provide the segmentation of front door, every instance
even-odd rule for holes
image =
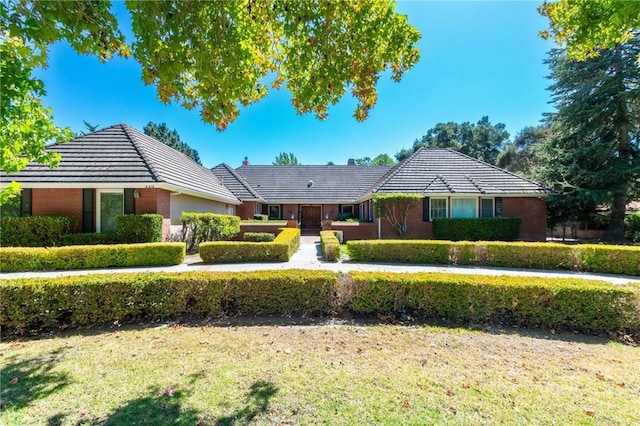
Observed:
[[[302,206],[301,225],[302,229],[321,229],[321,206]]]

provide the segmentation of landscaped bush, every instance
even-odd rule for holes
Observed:
[[[340,259],[340,243],[337,237],[337,231],[321,231],[320,233],[322,254],[324,259],[328,261],[336,261]]]
[[[356,314],[395,314],[405,311],[416,318],[429,319],[445,319],[456,323],[479,322],[494,318],[509,324],[531,327],[554,328],[558,327],[586,332],[591,331],[610,331],[626,328],[637,329],[640,325],[640,297],[638,290],[596,281],[524,277],[488,276],[425,273],[417,274],[407,274],[351,272],[348,308]]]
[[[145,243],[147,244],[75,246],[43,248],[32,248],[4,247],[0,248],[0,272],[16,272],[50,270],[65,270],[95,268],[144,266],[159,266],[176,265],[184,262],[185,252],[185,243]]]
[[[2,218],[0,228],[1,245],[4,247],[50,247],[62,245],[62,241],[63,235],[70,233],[75,227],[76,221],[74,217],[68,216],[25,216],[23,217],[10,217]]]
[[[144,273],[72,276],[52,278],[5,280],[0,284],[0,324],[4,332],[37,332],[42,330],[84,326],[91,324],[118,321],[123,323],[147,319],[175,318],[185,314],[216,317],[226,314],[270,314],[279,313],[324,314],[331,312],[331,299],[337,287],[337,275],[323,271],[310,271],[291,270],[242,273]]]
[[[465,241],[515,241],[519,236],[519,232],[521,219],[516,217],[496,217],[492,218],[438,218],[433,221],[433,230],[434,238],[438,240]]]
[[[119,244],[121,241],[116,233],[76,233],[72,234],[67,234],[62,237],[62,246],[81,245],[94,245],[115,244]]]
[[[123,243],[141,243],[162,242],[162,237],[163,219],[162,215],[156,214],[129,214],[125,215],[116,216],[115,220],[118,239]]]
[[[272,242],[275,238],[275,234],[271,233],[261,232],[245,232],[243,236],[243,241],[254,242]]]
[[[253,242],[204,242],[200,244],[199,249],[200,256],[205,263],[225,263],[248,262],[261,262],[278,261],[285,262],[289,260],[295,251],[299,248],[300,242],[300,230],[296,228],[281,228],[279,233],[273,242],[265,242],[261,243]]]
[[[640,275],[640,247],[634,246],[584,245],[567,245],[547,243],[509,242],[471,242],[384,240],[368,240],[363,241],[351,241],[347,243],[351,259],[355,261],[469,265],[539,269],[553,269],[636,275]]]
[[[268,215],[262,214],[254,214],[253,219],[253,220],[260,221],[267,221],[269,220]]]
[[[636,243],[640,242],[640,212],[637,212],[634,214],[626,216],[624,224],[625,228],[625,237],[631,241]]]
[[[236,235],[240,232],[240,218],[237,216],[209,213],[182,213],[181,219],[183,224],[182,233],[182,239],[187,243],[187,251],[191,252],[197,248],[201,242],[214,241],[221,241],[228,240]]]

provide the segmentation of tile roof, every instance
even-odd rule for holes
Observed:
[[[224,185],[226,187],[237,197],[242,200],[255,200],[265,202],[262,198],[246,180],[246,179],[239,175],[237,171],[230,166],[224,163],[222,163],[212,169],[212,171]]]
[[[250,165],[240,167],[235,171],[268,203],[354,203],[364,194],[392,168],[387,166],[354,166],[340,165],[336,166],[318,165]],[[237,193],[238,198],[243,198]]]
[[[545,188],[536,183],[479,160],[473,158],[451,149],[421,148],[405,160],[397,165],[375,185],[372,191],[378,193],[395,193],[399,192],[427,194],[480,194],[503,195],[539,195],[547,192]]]
[[[210,170],[195,163],[190,158],[159,141],[125,124],[118,124],[87,135],[78,137],[68,142],[47,146],[45,150],[58,152],[62,155],[60,165],[53,169],[33,162],[19,172],[8,176],[3,172],[1,176],[3,181],[10,179],[23,183],[42,184],[137,184],[148,184],[155,183],[166,184],[171,190],[180,191],[184,190],[199,196],[238,205],[239,201]]]

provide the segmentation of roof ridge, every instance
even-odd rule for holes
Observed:
[[[384,174],[372,187],[371,190],[372,193],[377,191],[379,189],[402,169],[412,158],[416,156],[419,151],[420,151],[425,147],[422,147],[417,150],[413,152],[410,156],[401,161]]]
[[[131,131],[136,130],[124,123],[121,123],[111,127],[121,126],[124,131],[127,137],[131,142],[134,148],[142,158],[145,164],[149,170],[153,177],[155,181],[159,182],[163,180],[160,174],[153,164],[150,158],[144,150],[138,143],[135,137],[133,136]]]
[[[479,192],[484,194],[486,192],[480,184],[472,177],[467,174],[465,174],[465,178],[470,181]]]
[[[451,193],[456,193],[455,189],[453,187],[447,180],[445,177],[439,174],[436,178],[440,179],[441,181],[445,186]]]
[[[238,181],[241,184],[254,196],[259,199],[263,199],[263,197],[250,185],[246,179],[242,176],[232,167],[225,163],[220,164],[227,169]]]

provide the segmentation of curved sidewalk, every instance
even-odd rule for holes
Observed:
[[[235,272],[262,270],[306,269],[319,270],[327,270],[337,272],[362,271],[403,272],[407,273],[430,272],[461,274],[490,275],[496,276],[503,275],[518,276],[575,278],[604,281],[619,285],[632,283],[640,286],[640,277],[621,275],[587,273],[568,271],[559,271],[485,267],[437,265],[360,263],[351,261],[339,262],[327,262],[322,259],[318,236],[302,236],[299,250],[295,253],[290,261],[285,263],[247,263],[225,264],[204,264],[198,255],[188,255],[182,264],[173,266],[120,268],[13,273],[0,273],[0,279],[7,279],[33,277],[48,277],[105,273],[156,272],[214,271]]]

